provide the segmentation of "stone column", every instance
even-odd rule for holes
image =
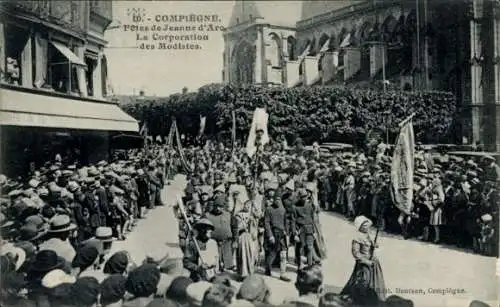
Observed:
[[[474,20],[470,20],[470,47],[471,79],[471,114],[472,138],[471,142],[474,143],[478,141],[483,141],[480,134],[481,120],[481,110],[483,107],[483,89],[481,85],[481,81],[483,70],[481,64],[481,59],[479,58],[482,54],[480,37],[481,33],[481,26]],[[477,18],[481,16],[482,18],[482,8],[481,10],[482,0],[478,1],[474,1],[473,6],[474,16]]]
[[[344,48],[345,51],[344,56],[344,80],[346,80],[352,77],[353,76],[360,70],[361,66],[361,52],[359,48],[351,47],[349,48]]]
[[[4,27],[3,23],[0,23],[0,70],[3,72],[1,73],[5,74],[6,70],[5,63],[6,62],[5,55],[5,44]],[[4,77],[4,75],[3,75],[1,77],[2,80]]]
[[[21,74],[22,79],[20,84],[24,87],[31,88],[33,87],[33,80],[32,57],[32,41],[31,34],[25,45],[21,55],[21,63],[19,63]]]
[[[97,63],[96,67],[95,67],[92,75],[93,79],[93,83],[94,97],[97,98],[102,98],[103,94],[102,87],[102,71],[101,67],[102,67],[101,63],[102,59],[102,52],[100,49],[98,56]]]
[[[282,56],[280,60],[281,68],[282,66],[281,74],[282,78],[281,78],[283,86],[284,85],[286,85],[287,81],[287,77],[286,64],[287,62],[290,58],[288,52],[288,41],[286,37],[281,38],[281,52]]]
[[[262,32],[259,26],[257,29],[257,38],[255,44],[255,52],[254,73],[254,78],[253,83],[256,84],[260,84],[264,81],[262,79],[263,63],[265,62],[262,57],[262,50],[264,46],[263,42]]]
[[[386,44],[381,42],[372,42],[370,46],[370,77],[374,77],[383,67],[387,65],[387,51]]]
[[[493,84],[494,90],[495,114],[494,120],[495,124],[494,128],[496,133],[495,142],[495,146],[494,150],[499,153],[500,149],[500,87],[500,7],[497,3],[493,11],[493,25],[494,39],[493,43],[495,47],[494,48],[494,80]]]

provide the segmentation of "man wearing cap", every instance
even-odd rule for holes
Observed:
[[[485,163],[488,165],[485,169],[485,179],[488,181],[496,182],[500,180],[500,166],[497,165],[494,157],[488,155],[484,157]]]
[[[138,199],[139,214],[139,218],[144,218],[146,208],[149,206],[149,202],[150,194],[148,178],[143,169],[139,168],[137,171],[137,179],[136,179],[138,194],[139,194]]]
[[[161,182],[158,180],[156,168],[156,164],[152,161],[148,166],[147,177],[148,175],[150,191],[149,209],[153,209],[155,207],[157,198],[157,194],[161,191]]]
[[[287,223],[286,218],[286,211],[279,197],[277,197],[265,208],[264,217],[264,244],[263,242],[265,253],[265,271],[266,275],[271,276],[272,267],[277,256],[279,255],[280,263],[280,279],[287,282],[291,280],[285,276],[287,260],[287,238],[286,227]],[[272,187],[273,186],[268,186],[268,193]]]
[[[355,187],[354,169],[356,165],[354,162],[349,163],[345,178],[342,187],[342,189],[346,205],[347,205],[347,217],[351,219],[355,217],[355,212],[354,203],[356,198]]]
[[[108,225],[107,224],[107,219],[110,213],[109,212],[109,204],[107,188],[109,187],[107,179],[102,179],[99,183],[95,190],[96,200],[99,207],[100,217],[101,222],[100,225],[103,226],[110,226]]]
[[[93,233],[95,230],[103,224],[101,220],[101,216],[99,204],[95,194],[94,193],[95,188],[97,187],[97,183],[93,177],[88,177],[85,181],[86,186],[85,187],[84,197],[83,204],[83,208],[88,212],[90,225]]]
[[[39,245],[40,250],[52,250],[54,251],[68,262],[71,262],[76,254],[75,250],[69,241],[70,233],[76,229],[76,225],[72,224],[69,216],[65,215],[55,215],[50,222],[50,227],[48,233],[49,239],[45,242]]]
[[[315,209],[310,198],[310,193],[303,189],[299,190],[299,191],[299,199],[295,206],[292,216],[292,226],[293,236],[295,243],[296,255],[299,267],[302,268],[302,262],[301,260],[302,256],[306,256],[308,265],[313,265],[313,250],[315,227],[314,228],[315,216]]]
[[[202,218],[193,226],[196,231],[196,237],[191,237],[184,252],[183,263],[184,267],[191,272],[190,277],[195,283],[201,280],[210,281],[219,270],[219,250],[217,242],[210,237],[212,237],[212,233],[215,229],[214,225],[207,218]]]
[[[218,243],[221,263],[221,269],[231,269],[234,267],[233,260],[233,244],[236,240],[236,236],[233,235],[231,226],[233,221],[231,214],[225,209],[224,197],[218,197],[214,199],[213,210],[206,214],[206,218],[211,222],[214,227],[214,230],[211,237]]]
[[[285,228],[287,235],[288,233],[287,239],[287,243],[294,240],[288,236],[292,233],[292,228],[291,221],[297,199],[297,195],[294,191],[294,182],[292,178],[282,187],[284,188],[282,196],[281,195],[282,202],[286,212],[286,223]]]

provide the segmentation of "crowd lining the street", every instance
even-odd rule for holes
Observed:
[[[72,164],[63,164],[60,155],[21,181],[0,176],[2,207],[0,219],[2,232],[1,261],[1,301],[6,306],[268,306],[272,291],[256,270],[262,263],[265,275],[272,275],[275,266],[279,266],[279,279],[289,281],[285,274],[288,261],[298,266],[296,282],[298,296],[284,302],[283,306],[411,306],[412,302],[400,297],[385,297],[382,271],[375,252],[377,245],[369,230],[371,225],[393,232],[401,232],[405,238],[415,236],[423,240],[442,241],[473,248],[476,252],[492,256],[498,256],[498,167],[492,157],[486,156],[477,162],[443,154],[433,159],[427,151],[417,151],[416,158],[414,210],[411,215],[402,215],[392,203],[390,193],[390,154],[381,145],[375,154],[353,153],[323,154],[316,144],[309,152],[300,146],[286,149],[283,144],[275,143],[260,150],[250,159],[242,149],[233,150],[220,144],[185,148],[184,154],[158,145],[143,150],[132,150],[124,156],[85,167]],[[128,232],[155,207],[165,205],[159,195],[176,173],[187,173],[188,181],[184,197],[176,199],[174,208],[179,220],[179,244],[184,253],[184,259],[145,259],[142,264],[135,264],[125,250],[109,255],[113,240],[125,240]],[[322,292],[323,280],[321,262],[326,256],[326,248],[318,217],[320,210],[337,211],[353,221],[359,233],[353,240],[353,256],[356,261],[352,276],[340,294]],[[236,274],[242,285],[237,290],[228,276]],[[288,255],[289,246],[294,246],[295,256]],[[487,306],[474,301],[475,306]]]

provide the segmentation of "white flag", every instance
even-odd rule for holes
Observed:
[[[206,123],[206,117],[200,115],[200,125],[199,136],[201,137],[203,134],[205,129]]]
[[[267,128],[269,116],[264,108],[256,108],[253,115],[252,123],[250,128],[249,135],[246,148],[247,154],[251,157],[254,155],[257,149],[256,146],[256,138],[258,129],[263,131],[261,142],[262,146],[268,143],[269,141],[268,128]]]

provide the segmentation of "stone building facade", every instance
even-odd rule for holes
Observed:
[[[499,1],[487,0],[447,0],[441,1],[421,0],[415,1],[401,0],[319,1],[310,0],[298,2],[287,2],[287,6],[300,6],[293,20],[289,20],[287,25],[272,23],[280,14],[273,3],[246,1],[236,3],[230,23],[224,34],[225,43],[223,81],[234,83],[246,83],[286,87],[324,85],[339,86],[361,85],[384,80],[393,88],[403,90],[446,90],[456,94],[460,118],[456,127],[457,143],[483,143],[488,150],[500,150],[500,17]]]
[[[40,0],[26,1],[4,0],[0,2],[0,83],[1,93],[0,114],[0,156],[2,172],[20,175],[29,164],[40,166],[43,162],[53,159],[56,153],[66,156],[72,156],[82,164],[94,163],[107,158],[110,152],[110,140],[115,134],[138,133],[138,122],[122,111],[116,102],[108,101],[107,62],[103,52],[107,43],[104,39],[104,32],[112,20],[112,2],[101,0],[72,0],[58,1]]]

